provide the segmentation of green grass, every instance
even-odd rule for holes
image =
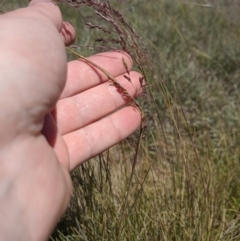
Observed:
[[[144,72],[148,83],[147,91],[149,96],[146,105],[140,102],[146,117],[148,126],[146,134],[142,141],[133,175],[131,179],[132,165],[139,133],[137,133],[109,151],[86,163],[72,173],[75,191],[69,208],[53,235],[52,240],[79,240],[83,241],[104,240],[117,240],[190,241],[225,241],[240,240],[240,124],[240,56],[240,30],[239,25],[240,7],[237,2],[226,5],[227,1],[208,1],[215,7],[205,7],[205,1],[197,1],[193,4],[180,0],[165,1],[161,0],[142,1],[137,0],[123,2],[111,1],[115,8],[121,12],[127,22],[131,24],[140,38],[135,37],[139,47],[131,47],[131,33],[127,41],[129,50]],[[102,31],[96,29],[90,30],[84,23],[94,11],[90,8],[74,9],[65,4],[61,4],[64,18],[69,21],[76,27],[78,34],[76,45],[81,46],[75,50],[86,56],[98,51],[100,47],[106,49],[117,46],[116,44],[96,42],[94,39],[103,37]],[[0,8],[8,10],[24,5],[27,1],[11,1],[0,3]],[[147,56],[139,41],[145,45],[148,52]],[[88,49],[85,45],[95,45],[94,49]],[[111,27],[102,21],[99,25]],[[138,58],[142,52],[144,58]],[[115,38],[119,37],[115,34],[111,34]]]

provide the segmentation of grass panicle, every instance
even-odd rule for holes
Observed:
[[[79,240],[83,241],[108,240],[185,241],[240,241],[240,123],[240,76],[239,67],[240,63],[239,26],[240,7],[238,1],[220,0],[201,0],[192,2],[181,0],[154,0],[150,1],[138,0],[111,1],[97,0],[62,0],[57,2],[63,13],[64,19],[74,25],[78,33],[76,43],[68,49],[69,59],[79,58],[83,61],[88,61],[87,56],[100,51],[113,50],[124,50],[132,56],[134,63],[134,69],[141,72],[144,78],[138,79],[145,90],[141,97],[137,99],[130,97],[111,75],[99,66],[94,66],[105,74],[113,85],[141,111],[143,118],[141,129],[124,141],[76,169],[72,174],[74,193],[67,212],[60,221],[50,240]],[[0,8],[7,11],[24,5],[28,1],[20,0],[2,1]],[[125,80],[131,82],[130,74],[126,71]],[[123,59],[123,66],[127,69]]]

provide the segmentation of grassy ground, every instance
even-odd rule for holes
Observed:
[[[122,2],[111,1],[115,8],[121,12],[126,22],[130,23],[140,38],[134,37],[136,41],[131,40],[132,33],[124,35],[128,49],[135,58],[136,64],[146,76],[148,98],[142,97],[140,102],[146,117],[147,130],[143,139],[136,159],[137,163],[132,174],[134,155],[140,133],[137,133],[122,143],[100,156],[83,165],[72,174],[75,191],[69,208],[53,235],[52,240],[81,240],[85,241],[102,240],[154,240],[175,241],[179,240],[210,241],[219,240],[223,241],[240,240],[240,123],[240,47],[239,43],[240,35],[240,7],[238,1],[190,1],[174,0],[170,1],[156,0],[145,1],[136,0]],[[75,9],[61,3],[64,17],[72,23],[78,31],[77,50],[86,56],[100,50],[119,46],[110,42],[95,42],[96,38],[119,39],[118,33],[107,35],[96,29],[89,29],[83,22],[96,22],[94,11],[90,8]],[[0,8],[8,10],[24,5],[27,1],[9,1],[1,2]],[[112,29],[102,21],[97,21],[99,25]],[[142,46],[142,42],[146,47],[148,54]],[[93,14],[95,18],[89,18]]]

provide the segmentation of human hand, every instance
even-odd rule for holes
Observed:
[[[135,107],[128,106],[114,112],[117,109],[125,105],[126,101],[114,86],[109,84],[105,75],[99,70],[88,64],[78,60],[67,63],[64,44],[70,44],[75,38],[74,29],[67,23],[62,23],[61,14],[57,6],[48,0],[33,0],[28,8],[22,9],[0,16],[1,36],[0,77],[0,131],[1,135],[0,144],[0,232],[2,240],[46,240],[51,233],[57,221],[66,208],[71,194],[71,182],[69,172],[81,163],[94,156],[125,138],[137,129],[141,121],[141,115]],[[109,52],[93,56],[89,59],[111,73],[132,96],[136,96],[142,91],[138,80],[140,76],[137,72],[131,72],[131,84],[122,76],[126,71],[122,61],[122,56],[130,69],[132,65],[130,57],[122,52]]]

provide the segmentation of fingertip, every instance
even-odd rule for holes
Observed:
[[[68,46],[70,45],[75,41],[76,37],[76,32],[73,26],[67,22],[63,22],[62,25],[61,31],[60,31],[63,37],[65,45]]]
[[[102,56],[106,59],[118,60],[114,63],[116,63],[117,61],[118,65],[120,61],[122,66],[123,65],[125,70],[126,68],[129,72],[132,69],[133,63],[131,56],[126,52],[121,50],[113,50],[115,51],[110,51],[97,54],[94,56]],[[111,62],[110,62],[111,64],[113,63]]]
[[[75,41],[76,37],[76,33],[75,30],[72,25],[67,22],[63,22],[62,20],[62,16],[60,10],[55,2],[51,0],[32,0],[29,4],[28,6],[36,9],[38,14],[41,14],[41,17],[46,17],[53,22],[62,36],[65,44],[67,46],[71,44]]]
[[[122,59],[124,65],[124,61],[127,65],[129,71],[130,70],[132,69],[133,61],[130,55],[126,52],[122,50],[117,50],[119,51],[115,51],[121,55],[121,59]]]
[[[133,61],[130,55],[126,52],[122,50],[119,50],[115,51],[119,54],[119,58],[121,58],[123,65],[127,65],[124,67],[127,67],[128,72],[129,71],[131,70],[133,65]]]
[[[52,0],[33,0],[29,3],[28,7],[35,9],[35,17],[46,18],[51,21],[57,27],[58,31],[60,31],[62,26],[62,15],[59,8],[56,3]],[[27,11],[27,15],[32,16],[30,15],[34,12]]]
[[[29,4],[29,6],[37,3],[50,3],[56,5],[56,3],[52,0],[31,0]]]

